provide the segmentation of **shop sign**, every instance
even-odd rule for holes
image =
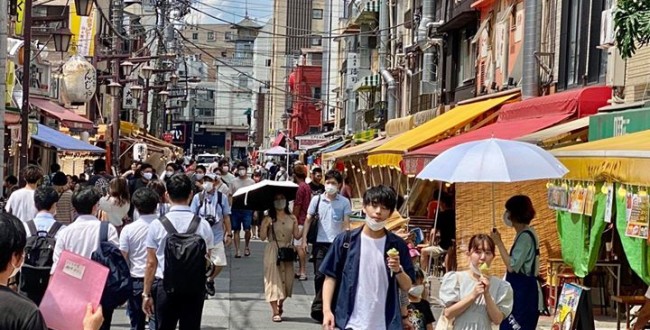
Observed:
[[[185,143],[186,137],[185,139],[186,132],[186,128],[185,124],[176,124],[178,125],[174,125],[173,129],[170,132],[172,136],[172,140],[171,142],[175,144],[181,144]]]
[[[624,135],[650,129],[650,108],[637,109],[599,114],[591,116],[589,124],[589,141],[592,141]]]

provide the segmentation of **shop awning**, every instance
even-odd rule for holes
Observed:
[[[74,112],[48,100],[35,98],[30,97],[29,102],[34,106],[42,110],[45,115],[61,122],[61,125],[71,129],[86,130],[93,130],[93,122],[75,113]]]
[[[53,147],[59,151],[72,152],[106,153],[104,149],[98,147],[65,134],[42,124],[38,124],[38,132],[36,135],[32,135],[31,138]]]
[[[530,134],[517,138],[516,140],[522,141],[534,144],[545,144],[563,139],[571,135],[572,132],[584,130],[589,126],[590,117],[585,117],[555,126]]]
[[[344,146],[348,143],[348,140],[344,140],[329,145],[317,151],[317,153],[322,153],[320,154],[332,152],[338,150]]]
[[[639,132],[556,149],[551,151],[569,170],[566,179],[593,181],[615,181],[635,185],[650,185],[650,146],[650,129]]]
[[[611,89],[607,87],[589,87],[525,100],[520,102],[504,105],[501,109],[496,123],[466,133],[420,148],[409,153],[405,157],[405,163],[417,162],[417,165],[406,164],[406,168],[412,171],[406,174],[416,174],[432,159],[446,150],[463,143],[485,139],[493,137],[504,139],[515,139],[548,128],[572,117],[582,117],[596,113],[598,108],[604,105],[611,95]]]
[[[345,158],[357,155],[357,156],[361,156],[365,155],[367,151],[374,149],[391,140],[397,137],[386,138],[384,137],[379,137],[375,139],[361,144],[360,144],[340,150],[332,152],[327,153],[323,153],[322,157],[323,161],[331,161]]]
[[[20,114],[5,110],[4,119],[4,124],[5,126],[9,125],[13,125],[21,123],[20,122]]]
[[[379,130],[375,129],[369,129],[364,131],[358,132],[353,134],[353,140],[357,142],[367,142],[373,140],[376,136]]]
[[[153,145],[162,148],[168,148],[172,151],[182,149],[182,148],[173,144],[165,142],[165,141],[155,137],[149,133],[145,135],[143,129],[136,124],[130,122],[122,121],[120,123],[120,136],[132,136],[138,139],[145,140],[149,142]]]
[[[387,166],[396,168],[400,168],[400,163],[404,154],[419,147],[429,144],[448,135],[452,135],[459,129],[466,125],[479,116],[511,99],[517,98],[520,95],[516,93],[508,95],[458,106],[447,112],[438,116],[431,120],[402,134],[397,138],[387,142],[369,152],[368,161],[368,166]]]
[[[285,137],[284,133],[280,132],[276,137],[273,143],[272,142],[272,147],[280,146],[283,142],[285,138]]]
[[[410,115],[405,117],[393,119],[387,121],[385,127],[386,131],[386,135],[389,137],[401,134],[415,127],[414,120],[414,115]]]

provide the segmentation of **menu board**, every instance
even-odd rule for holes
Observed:
[[[569,200],[568,207],[569,205],[568,212],[578,214],[583,214],[585,209],[585,205],[586,199],[587,189],[580,186],[569,189]]]
[[[646,194],[628,194],[626,197],[626,220],[627,218],[626,236],[639,238],[648,239],[649,215],[650,197]]]
[[[586,189],[585,200],[584,211],[584,215],[588,216],[592,216],[593,212],[595,196],[595,188],[594,186],[590,186]]]
[[[548,188],[547,194],[548,200],[548,204],[551,209],[560,210],[564,210],[564,211],[568,210],[569,204],[569,196],[567,187],[557,186],[552,186]]]
[[[571,330],[575,329],[584,330],[592,330],[595,328],[590,295],[590,289],[573,283],[567,283],[563,286],[556,310],[551,330]]]

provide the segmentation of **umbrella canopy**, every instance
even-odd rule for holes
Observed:
[[[280,181],[265,180],[250,186],[239,189],[233,196],[233,202],[232,209],[264,210],[269,209],[273,206],[274,196],[279,193],[283,194],[286,198],[287,202],[295,199],[298,188],[298,185],[289,181]]]
[[[442,153],[432,161],[418,174],[416,178],[452,182],[514,182],[531,180],[560,178],[569,172],[567,168],[550,153],[535,145],[523,142],[490,138],[461,144]]]
[[[270,148],[263,151],[261,152],[265,154],[265,155],[278,156],[286,155],[288,153],[292,153],[289,151],[287,151],[287,149],[281,146],[277,146]]]

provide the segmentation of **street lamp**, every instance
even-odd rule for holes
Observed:
[[[176,86],[179,80],[179,78],[175,73],[170,76],[170,80],[171,84],[175,86],[175,84]]]
[[[140,99],[141,95],[142,95],[143,87],[138,85],[133,85],[135,86],[131,86],[130,90],[133,97],[133,98],[138,99]]]
[[[67,28],[59,29],[52,33],[55,49],[58,52],[67,52],[69,48],[72,35],[71,31]]]
[[[160,100],[163,104],[167,102],[168,98],[170,93],[167,91],[165,90],[158,93]]]
[[[107,87],[111,96],[115,97],[119,96],[120,91],[122,87],[120,84],[114,81],[111,82],[111,83],[107,85]]]
[[[154,70],[155,69],[149,66],[145,66],[141,68],[140,71],[144,79],[148,80],[151,79]]]
[[[130,76],[132,72],[134,65],[133,63],[129,61],[126,61],[121,64],[120,65],[123,75],[126,77]]]
[[[93,0],[74,0],[75,7],[76,9],[76,13],[78,16],[82,16],[86,17],[91,15],[92,10]]]

